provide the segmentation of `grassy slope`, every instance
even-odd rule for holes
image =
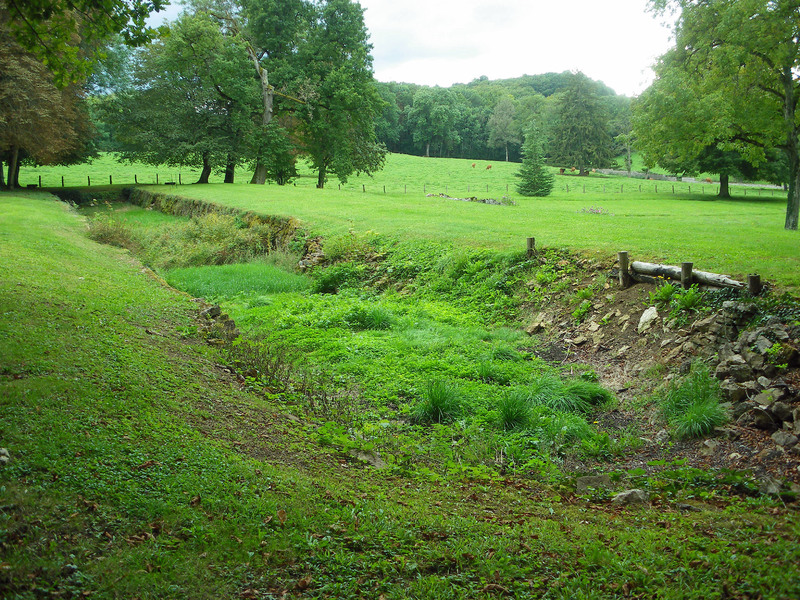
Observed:
[[[323,190],[315,190],[310,179],[300,179],[297,186],[252,186],[245,184],[153,188],[269,214],[290,215],[304,220],[313,229],[324,234],[340,234],[349,230],[370,231],[394,237],[432,239],[503,249],[524,249],[526,236],[536,237],[538,245],[569,247],[605,258],[627,249],[634,260],[649,260],[674,264],[692,260],[698,269],[726,273],[740,278],[754,272],[791,289],[800,286],[800,260],[797,253],[798,233],[783,230],[785,199],[780,191],[750,189],[735,191],[740,196],[728,201],[713,200],[714,185],[682,184],[670,184],[618,178],[558,176],[553,196],[542,199],[521,198],[513,194],[516,164],[493,163],[489,171],[482,162],[473,169],[471,161],[391,155],[385,170],[373,177],[354,178],[340,190],[335,182]],[[447,193],[452,196],[502,197],[508,188],[517,205],[506,207],[454,201],[423,195],[423,185],[427,193]],[[602,213],[588,211],[593,207],[602,209]]]
[[[13,458],[0,472],[0,595],[5,598],[64,597],[214,598],[283,597],[489,598],[504,591],[522,598],[615,598],[628,592],[662,598],[706,598],[735,593],[768,598],[792,598],[800,587],[798,573],[787,567],[800,561],[797,523],[792,509],[709,494],[701,512],[681,514],[671,502],[695,495],[688,478],[681,489],[660,492],[652,510],[619,510],[598,497],[589,502],[527,481],[453,482],[445,487],[364,470],[315,446],[293,421],[283,416],[279,397],[269,406],[220,379],[212,364],[223,359],[204,347],[175,333],[190,325],[191,302],[144,273],[125,253],[91,243],[81,236],[81,222],[62,205],[36,196],[0,196],[0,399],[0,439]]]

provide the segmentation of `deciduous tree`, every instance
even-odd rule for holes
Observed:
[[[0,0],[0,26],[7,27],[7,34],[38,59],[53,73],[54,82],[60,86],[81,81],[89,75],[95,61],[102,52],[102,45],[111,36],[118,33],[129,45],[141,45],[153,39],[155,33],[145,22],[151,12],[161,10],[168,2],[164,0]]]
[[[724,149],[738,150],[751,162],[760,162],[771,147],[780,148],[786,155],[789,171],[789,186],[785,222],[785,229],[797,229],[800,206],[800,117],[797,110],[800,97],[800,1],[793,0],[651,0],[651,6],[658,12],[671,12],[677,16],[675,32],[676,45],[671,58],[685,74],[683,81],[701,109],[708,117],[694,133],[698,144],[705,146],[712,143]]]
[[[611,137],[608,131],[608,117],[592,83],[583,73],[577,73],[572,76],[571,82],[558,101],[558,121],[553,129],[550,156],[551,161],[565,165],[578,167],[581,175],[585,174],[588,168],[607,166],[612,156]]]

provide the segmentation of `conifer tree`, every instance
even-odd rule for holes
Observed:
[[[554,184],[554,176],[547,168],[544,163],[541,137],[537,128],[533,126],[525,132],[525,139],[522,149],[522,165],[516,174],[521,180],[517,186],[517,191],[520,195],[541,197],[548,196],[552,191]]]

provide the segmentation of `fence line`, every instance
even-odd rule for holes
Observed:
[[[559,186],[559,190],[571,194],[602,193],[610,197],[640,193],[671,194],[696,194],[707,195],[709,187],[712,195],[719,194],[719,185],[694,182],[694,186],[690,184],[673,184],[666,188],[663,180],[660,191],[657,181],[650,184],[623,182],[618,183],[594,182],[587,187],[586,182],[573,187],[567,182]],[[502,184],[495,186],[488,184],[465,184],[463,188],[449,184],[438,184],[422,183],[421,188],[422,194],[441,193],[459,195],[464,194],[468,197],[475,197],[480,194],[507,194],[512,193],[510,184]],[[362,193],[415,193],[414,187],[410,189],[407,183],[394,186],[380,183],[370,184],[340,184],[337,189],[347,191],[355,191],[359,186]],[[165,175],[157,172],[149,177],[140,178],[138,174],[133,174],[133,181],[117,179],[117,185],[146,185],[150,184],[183,185],[181,172]],[[732,184],[729,189],[732,195],[747,197],[750,190],[750,195],[775,197],[776,193],[783,194],[784,190],[773,187],[744,186]],[[55,175],[51,177],[37,175],[38,183],[26,185],[30,188],[55,187],[66,187],[67,182],[64,175]],[[105,185],[103,175],[87,174],[85,187],[93,187]],[[113,175],[108,174],[108,185],[114,185]],[[70,181],[70,187],[84,187],[83,185]],[[57,183],[52,185],[52,179],[56,179]]]

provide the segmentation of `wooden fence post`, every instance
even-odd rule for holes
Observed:
[[[134,176],[135,185],[136,184],[138,184],[138,177],[136,173]]]
[[[38,187],[41,188],[42,186],[42,178],[40,174],[38,177]]]
[[[159,177],[157,172],[156,174],[156,184],[160,183],[159,182]]]
[[[529,259],[533,257],[534,256],[536,252],[535,247],[535,237],[528,237],[527,240],[527,256]]]
[[[618,251],[619,275],[619,281],[622,288],[624,289],[630,286],[630,275],[628,271],[629,265],[629,256],[627,251]]]
[[[179,185],[182,185],[182,176],[180,172],[179,173]]]
[[[693,262],[682,262],[681,267],[681,283],[683,288],[687,289],[691,287],[693,275],[692,276],[693,268]]]
[[[63,174],[61,177],[61,186],[62,188],[65,187],[65,182]]]
[[[91,182],[90,177],[91,176],[87,175],[87,187],[89,187],[91,186]]]
[[[752,296],[756,296],[760,294],[762,290],[762,287],[760,275],[756,274],[750,274],[747,281],[748,291]]]
[[[112,175],[109,175],[109,185],[113,185],[113,182]]]

